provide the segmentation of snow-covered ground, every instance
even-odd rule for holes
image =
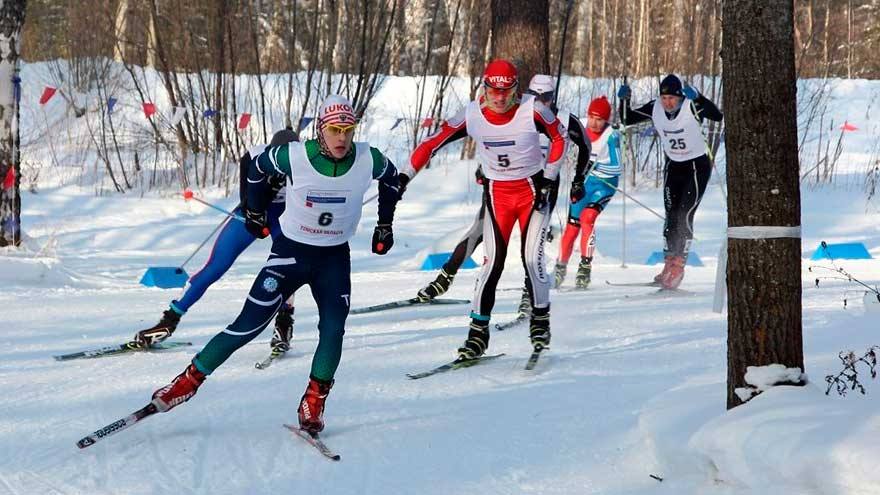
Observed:
[[[74,187],[47,189],[23,197],[27,253],[0,253],[0,315],[0,494],[56,493],[389,494],[472,492],[491,494],[879,494],[880,383],[862,372],[868,395],[825,396],[824,376],[839,371],[838,352],[849,348],[859,353],[879,342],[877,313],[866,315],[860,297],[850,296],[847,310],[842,303],[846,282],[830,281],[815,289],[807,258],[820,241],[862,241],[880,258],[880,216],[859,194],[817,190],[804,191],[804,340],[809,386],[773,388],[733,411],[725,412],[726,318],[711,311],[716,259],[726,220],[720,190],[713,182],[697,216],[697,251],[707,266],[688,269],[683,287],[694,295],[675,297],[651,295],[652,288],[608,287],[603,281],[645,281],[658,267],[638,264],[661,245],[659,220],[628,202],[627,268],[621,268],[621,200],[616,198],[599,220],[599,254],[590,291],[552,293],[553,346],[533,373],[522,370],[530,348],[525,327],[493,333],[490,350],[507,354],[491,363],[415,381],[404,376],[449,361],[466,335],[467,306],[420,307],[350,317],[341,367],[327,406],[325,440],[343,455],[340,463],[329,462],[280,426],[293,421],[316,343],[316,310],[308,291],[299,292],[293,348],[289,356],[261,372],[252,365],[267,355],[268,332],[243,348],[211,376],[192,401],[81,451],[74,444],[78,439],[146,404],[151,392],[178,374],[197,350],[234,318],[270,245],[267,241],[254,245],[185,317],[173,338],[196,344],[187,350],[65,362],[55,362],[51,356],[118,343],[157,320],[177,291],[145,288],[136,283],[146,267],[179,265],[221,219],[214,211],[170,195],[98,197]],[[353,307],[409,297],[435,273],[418,271],[425,249],[470,222],[478,203],[469,164],[433,167],[417,178],[397,212],[394,249],[385,258],[369,254],[370,225],[375,221],[375,204],[366,207],[362,230],[353,241]],[[875,284],[880,280],[880,262],[839,262],[854,274]],[[519,291],[499,291],[496,322],[512,317]],[[470,298],[476,270],[462,270],[448,296]],[[516,289],[522,282],[522,267],[512,255],[499,287]],[[635,193],[647,205],[662,211],[659,191],[649,189]],[[207,255],[206,249],[187,267],[192,274]],[[214,197],[221,205],[232,206],[233,200]]]

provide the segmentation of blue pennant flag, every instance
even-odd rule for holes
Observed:
[[[108,113],[112,113],[113,109],[114,109],[115,105],[118,101],[117,99],[112,96],[108,98],[107,103]]]
[[[304,117],[300,120],[299,127],[299,131],[301,131],[305,129],[314,119],[313,117]]]
[[[215,116],[217,112],[211,108],[207,108],[203,113],[203,117],[206,118],[211,118]]]

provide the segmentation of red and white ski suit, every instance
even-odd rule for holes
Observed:
[[[529,279],[533,308],[548,308],[551,277],[546,271],[544,244],[549,226],[554,198],[542,210],[535,210],[536,184],[541,176],[556,181],[566,148],[566,130],[551,110],[529,95],[524,95],[513,107],[503,114],[494,113],[478,101],[472,102],[452,118],[442,123],[439,129],[420,143],[409,157],[412,170],[402,172],[411,176],[424,167],[438,150],[450,142],[469,136],[476,142],[478,158],[487,179],[484,183],[484,200],[487,212],[483,238],[485,245],[486,259],[476,287],[471,317],[488,321],[494,305],[497,284],[503,270],[510,238],[515,222],[519,223],[521,234],[521,257]],[[538,139],[539,133],[545,134],[551,140],[545,162]]]

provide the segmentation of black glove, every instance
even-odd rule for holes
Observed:
[[[393,233],[391,224],[379,224],[375,227],[372,239],[372,252],[376,254],[383,255],[387,253],[394,244]]]
[[[486,178],[486,177],[482,170],[481,165],[478,165],[477,169],[475,171],[475,180],[478,185],[483,185]]]
[[[536,193],[535,194],[534,210],[542,210],[550,204],[551,200],[555,197],[558,186],[558,181],[545,178],[542,173],[535,178]]]
[[[581,200],[585,195],[585,184],[584,186],[585,179],[583,176],[575,175],[572,181],[570,191],[570,197],[571,203],[575,203]]]
[[[268,237],[270,231],[267,225],[267,218],[265,212],[259,212],[249,209],[245,210],[245,226],[249,233],[259,239],[262,239]]]
[[[399,199],[402,199],[403,195],[406,190],[407,186],[411,179],[408,175],[403,173],[399,173],[398,176],[399,185],[398,188]]]

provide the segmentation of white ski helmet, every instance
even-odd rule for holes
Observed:
[[[556,78],[552,76],[544,74],[537,74],[532,77],[528,88],[529,92],[534,94],[536,96],[554,92],[556,88]]]

